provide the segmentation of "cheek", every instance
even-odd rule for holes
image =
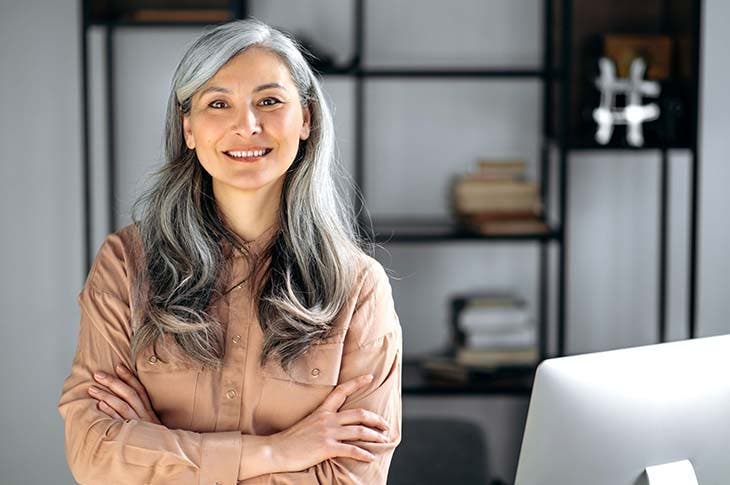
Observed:
[[[208,146],[220,139],[229,124],[220,116],[199,116],[196,123],[193,127],[192,131],[197,141],[202,144]]]
[[[274,120],[272,120],[282,137],[286,137],[288,141],[292,144],[298,143],[300,131],[303,123],[302,113],[292,110]]]

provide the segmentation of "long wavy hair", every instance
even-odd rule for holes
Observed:
[[[244,243],[224,221],[213,196],[211,176],[203,169],[194,150],[188,150],[184,140],[181,113],[190,114],[192,95],[233,57],[252,46],[262,47],[277,55],[287,66],[298,91],[302,107],[309,107],[311,114],[310,137],[300,141],[297,155],[285,177],[281,198],[277,234],[258,258],[270,261],[254,296],[264,337],[260,364],[274,356],[288,372],[291,363],[313,344],[329,335],[334,320],[348,298],[356,281],[357,262],[362,254],[372,254],[374,245],[367,232],[359,227],[350,194],[362,198],[351,178],[337,160],[333,121],[319,82],[303,54],[311,55],[289,35],[255,19],[232,21],[210,29],[192,44],[181,60],[173,76],[166,114],[164,165],[152,175],[152,182],[132,206],[132,218],[139,231],[143,253],[136,281],[133,286],[133,297],[139,310],[133,320],[132,363],[141,350],[167,336],[171,336],[186,355],[204,366],[220,367],[224,351],[224,327],[209,310],[211,303],[223,294],[223,283],[229,267],[222,243],[227,243],[254,263]]]

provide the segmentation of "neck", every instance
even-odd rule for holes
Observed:
[[[242,190],[228,185],[220,184],[213,180],[213,191],[216,202],[227,223],[236,234],[245,241],[251,241],[256,239],[267,229],[276,223],[279,216],[281,192],[283,185],[283,177],[277,182],[255,190]]]

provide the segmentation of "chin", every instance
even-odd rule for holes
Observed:
[[[283,183],[284,178],[284,174],[272,177],[270,174],[249,174],[227,179],[218,179],[217,182],[224,184],[232,188],[242,191],[253,191],[270,188],[278,182]]]

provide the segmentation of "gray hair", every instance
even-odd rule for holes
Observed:
[[[361,232],[348,194],[341,193],[336,182],[340,180],[359,197],[359,192],[337,160],[333,121],[319,82],[303,55],[304,49],[290,36],[255,19],[229,22],[212,28],[193,43],[180,61],[172,80],[165,125],[165,165],[154,173],[154,182],[133,205],[133,220],[138,229],[144,254],[153,256],[143,259],[133,293],[139,310],[133,320],[132,363],[140,350],[169,334],[189,358],[207,366],[220,367],[224,351],[223,326],[208,309],[214,300],[223,295],[223,276],[230,269],[220,243],[226,241],[256,265],[242,240],[225,224],[213,197],[211,177],[201,166],[194,150],[188,150],[184,140],[181,113],[190,113],[192,95],[233,57],[252,46],[262,47],[277,55],[286,65],[297,88],[303,107],[308,106],[311,112],[310,137],[300,141],[298,152],[284,179],[279,217],[279,231],[260,257],[270,259],[270,263],[254,296],[264,337],[260,363],[275,355],[285,369],[311,345],[330,335],[333,322],[350,295],[356,280],[357,262],[363,253],[372,254],[374,244]],[[135,216],[141,206],[142,217]]]

